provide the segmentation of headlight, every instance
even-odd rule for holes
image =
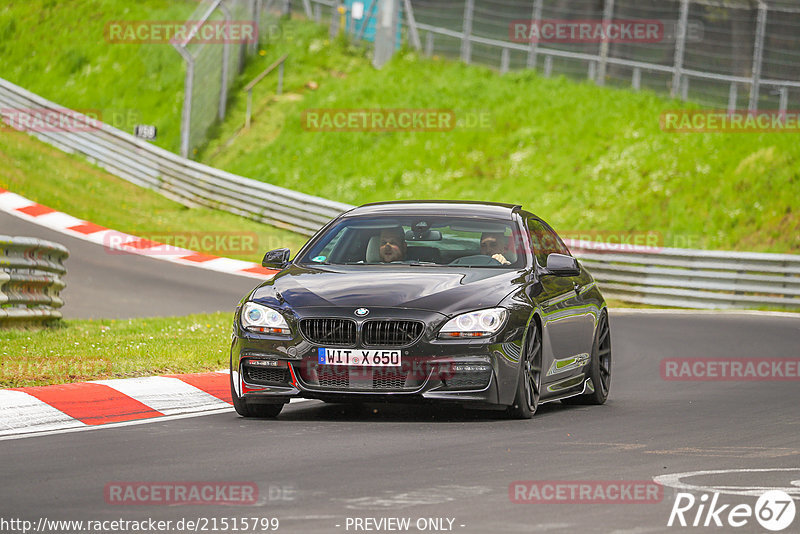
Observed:
[[[441,328],[439,338],[477,338],[490,336],[498,332],[504,325],[508,314],[506,309],[502,308],[494,308],[461,314],[451,319]]]
[[[241,324],[246,330],[272,334],[290,335],[291,331],[288,324],[285,319],[277,310],[251,302],[247,302],[243,307],[241,314]]]

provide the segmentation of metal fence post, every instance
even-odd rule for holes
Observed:
[[[226,111],[227,96],[230,56],[230,39],[224,39],[223,46],[221,72],[221,83],[218,110],[218,118],[223,121]],[[230,27],[232,20],[230,11],[224,3],[220,3],[219,7],[223,14],[226,26]]]
[[[428,31],[426,35],[425,52],[426,57],[432,57],[434,52],[434,36],[433,32]]]
[[[732,82],[729,89],[729,94],[728,109],[729,113],[735,112],[737,108],[738,94],[738,87],[736,82]]]
[[[361,40],[366,29],[370,19],[375,18],[375,14],[379,1],[376,1],[371,4],[369,11],[365,15],[362,20],[362,22],[357,32],[355,30],[356,21],[351,18],[352,29],[355,34],[355,40]],[[377,21],[376,26],[377,28]]]
[[[503,48],[501,54],[501,63],[500,70],[501,74],[507,73],[509,69],[510,57],[510,50],[507,48]]]
[[[764,42],[768,8],[767,4],[763,0],[759,0],[757,23],[753,57],[752,78],[750,96],[748,109],[751,111],[757,110],[758,106],[761,72],[762,71]]]
[[[380,0],[380,6],[376,20],[375,35],[375,42],[373,56],[373,66],[380,69],[384,64],[390,60],[394,53],[396,48],[397,28],[399,13],[399,0]],[[366,19],[362,27],[366,26]]]
[[[257,51],[259,43],[260,30],[261,22],[262,0],[255,0],[252,5],[253,9],[253,20],[255,24],[256,28],[256,37],[250,45],[250,53],[253,54]]]
[[[468,64],[471,62],[471,43],[470,39],[472,32],[472,27],[474,11],[474,0],[466,0],[465,5],[462,42],[461,47],[461,60]]]
[[[339,10],[340,6],[338,4],[334,3],[332,7],[331,19],[329,31],[329,38],[334,39],[338,35],[340,28],[340,15]]]
[[[528,51],[527,62],[526,64],[528,69],[535,69],[537,62],[537,56],[538,40],[531,39],[530,47]],[[532,18],[531,24],[539,24],[542,17],[543,0],[534,0]]]
[[[177,47],[178,51],[184,59],[186,64],[186,72],[184,86],[184,100],[182,108],[181,123],[181,139],[180,148],[182,157],[188,158],[190,141],[190,132],[192,109],[192,100],[194,69],[194,61],[190,54],[182,47]]]
[[[788,87],[780,87],[779,90],[779,113],[786,113],[788,105]]]
[[[605,31],[600,47],[599,57],[600,55],[599,64],[596,73],[595,83],[602,86],[605,82],[607,63],[610,45]],[[614,0],[605,0],[604,6],[603,21],[604,28],[608,28],[613,18],[614,6]]]
[[[676,45],[674,59],[672,87],[671,88],[671,97],[675,98],[677,96],[681,86],[681,79],[683,66],[688,25],[689,4],[689,0],[681,0],[680,11],[676,39]]]
[[[404,0],[404,6],[407,24],[409,31],[409,35],[412,46],[417,50],[421,50],[422,46],[412,6],[410,0]]]

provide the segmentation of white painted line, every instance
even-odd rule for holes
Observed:
[[[83,427],[87,425],[65,414],[59,410],[22,391],[6,390],[0,390],[0,428],[0,436],[15,434],[22,432],[33,432],[46,431],[71,427]]]
[[[82,426],[71,428],[63,428],[55,430],[50,430],[38,432],[32,431],[20,434],[6,435],[0,431],[0,441],[12,440],[54,435],[77,432],[99,430],[164,422],[203,416],[235,412],[233,406],[226,404],[225,408],[218,408],[206,411],[172,415],[100,425],[83,425],[83,423],[77,422]],[[290,404],[306,402],[321,402],[314,399],[291,399]]]
[[[204,411],[230,406],[228,403],[176,378],[155,376],[137,378],[102,380],[92,382],[110,387],[166,415],[172,415],[197,411]]]
[[[97,430],[163,422],[188,418],[232,412],[234,407],[230,406],[227,408],[217,409],[208,411],[151,418],[100,425],[87,425],[76,428],[69,428],[40,432],[32,432],[21,434],[6,436],[0,436],[0,441],[22,439],[34,437],[45,436],[85,431]]]
[[[718,470],[697,471],[660,475],[653,478],[654,482],[676,489],[701,492],[713,492],[732,495],[760,497],[765,491],[775,489],[783,491],[796,500],[800,500],[800,487],[796,487],[792,478],[797,475],[787,475],[787,485],[782,487],[744,486],[714,485],[708,482],[708,478],[714,475],[724,475],[750,473],[775,473],[779,472],[794,473],[800,473],[800,468],[796,467],[789,468],[770,468],[752,469],[746,468]],[[706,485],[697,485],[684,482],[683,479],[699,476],[705,477]]]

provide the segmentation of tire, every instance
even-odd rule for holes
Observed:
[[[521,362],[516,394],[514,402],[507,410],[507,416],[516,419],[531,419],[538,407],[541,390],[542,334],[536,323],[532,323],[528,332],[525,350]]]
[[[599,319],[592,351],[592,356],[589,365],[589,374],[595,391],[562,400],[562,403],[570,405],[599,405],[604,404],[608,396],[611,382],[611,368],[612,360],[611,337],[607,311],[603,310]]]
[[[283,403],[279,403],[275,404],[259,404],[247,405],[247,409],[250,417],[265,418],[274,418],[278,416],[284,405]]]
[[[229,378],[232,400],[235,411],[242,417],[273,418],[277,417],[282,410],[284,403],[270,404],[252,404],[248,405],[245,400],[240,398],[236,393],[233,382],[232,373],[230,373]]]

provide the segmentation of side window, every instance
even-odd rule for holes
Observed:
[[[547,261],[547,256],[552,253],[557,253],[569,255],[569,251],[554,231],[539,220],[534,218],[529,218],[527,223],[534,254],[540,266],[545,266]]]
[[[551,227],[544,222],[543,225],[547,231],[551,234],[551,238],[550,242],[554,244],[554,248],[547,253],[557,253],[571,256],[570,251],[561,239]]]

